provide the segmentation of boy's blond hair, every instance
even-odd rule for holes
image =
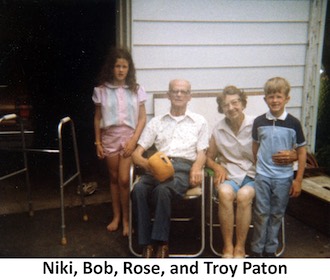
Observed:
[[[264,87],[264,91],[265,95],[271,94],[274,93],[281,92],[285,93],[286,96],[288,96],[291,88],[289,82],[285,79],[281,77],[275,77],[270,79],[265,83]]]

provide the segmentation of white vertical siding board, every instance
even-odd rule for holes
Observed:
[[[326,15],[327,1],[317,0],[313,0],[311,3],[311,13],[309,29],[308,43],[308,48],[306,58],[306,68],[304,80],[303,109],[301,118],[303,126],[305,129],[306,139],[310,150],[314,152],[315,146],[317,115],[319,95],[320,75],[319,75],[321,64],[325,19]]]

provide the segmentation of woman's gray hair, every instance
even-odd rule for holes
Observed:
[[[247,101],[247,96],[244,92],[244,91],[239,89],[236,87],[231,85],[224,88],[223,92],[219,93],[216,100],[218,104],[218,112],[223,114],[223,109],[224,101],[227,95],[238,95],[241,102],[244,108],[246,107]]]

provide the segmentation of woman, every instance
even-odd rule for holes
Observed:
[[[234,86],[228,86],[224,90],[217,98],[218,108],[219,113],[225,114],[225,118],[220,121],[213,130],[207,155],[207,166],[213,169],[215,173],[214,178],[214,185],[219,201],[218,215],[224,244],[222,255],[225,258],[245,258],[245,244],[247,235],[251,221],[251,208],[253,199],[255,195],[254,186],[255,167],[252,151],[252,139],[251,135],[253,122],[254,118],[246,115],[243,112],[247,103],[247,98],[244,93]],[[236,222],[236,245],[233,244],[234,226],[234,219]],[[234,213],[234,200],[237,204],[236,215]],[[219,163],[215,162],[216,157]]]

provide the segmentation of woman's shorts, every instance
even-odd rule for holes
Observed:
[[[230,185],[233,189],[236,194],[240,188],[247,185],[253,188],[254,188],[255,183],[253,178],[249,177],[250,176],[246,176],[241,184],[242,185],[238,185],[235,181],[231,180],[225,180],[222,184]],[[218,196],[218,193],[217,188],[214,188],[214,195]]]
[[[134,129],[130,127],[126,126],[111,126],[102,130],[102,145],[105,156],[109,156],[110,157],[118,155],[118,154],[123,155],[124,149],[125,144],[131,139],[134,133]]]

